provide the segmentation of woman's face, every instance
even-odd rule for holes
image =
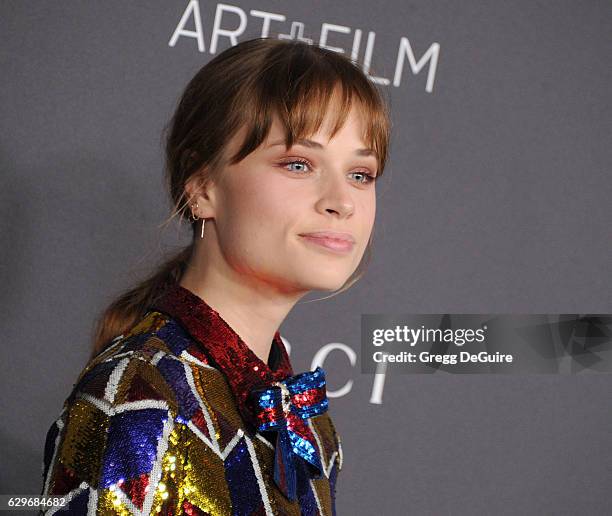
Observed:
[[[208,254],[224,260],[226,270],[245,277],[245,281],[263,282],[283,292],[303,292],[314,290],[336,290],[342,286],[358,266],[370,237],[375,218],[376,202],[374,177],[377,172],[376,156],[357,152],[367,147],[361,137],[362,132],[357,112],[353,109],[341,130],[329,141],[329,119],[325,120],[320,131],[307,139],[317,143],[297,143],[287,151],[284,144],[285,133],[275,117],[266,141],[242,161],[223,170],[218,183],[212,185],[212,206],[218,252]],[[308,238],[304,234],[323,231],[347,233],[355,242],[348,250],[335,251],[326,246],[324,240]],[[244,138],[244,132],[239,132],[226,149],[233,155]]]

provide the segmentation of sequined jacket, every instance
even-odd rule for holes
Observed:
[[[305,420],[314,437],[323,471],[320,478],[300,478],[297,485],[297,499],[291,502],[278,488],[273,479],[275,444],[272,433],[257,431],[247,399],[248,392],[264,378],[281,379],[294,374],[279,331],[275,334],[268,363],[261,361],[221,316],[191,291],[174,284],[129,332],[116,338],[83,369],[57,420],[46,433],[42,495],[63,496],[67,503],[57,513],[87,514],[301,515],[335,515],[335,492],[338,473],[342,466],[341,442],[328,411]]]

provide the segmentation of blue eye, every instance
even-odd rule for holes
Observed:
[[[282,163],[284,166],[291,165],[297,163],[311,167],[311,163],[309,161],[301,159],[293,159],[290,161],[286,161]],[[292,170],[295,172],[299,172],[300,171]]]
[[[376,180],[376,176],[367,172],[363,172],[357,171],[359,172],[355,172],[355,174],[359,174],[364,176],[365,179],[361,181],[357,181],[360,183],[367,184],[374,182]]]
[[[366,171],[357,171],[352,173],[364,176],[363,180],[358,180],[357,183],[362,184],[368,184],[372,183],[376,180],[377,176]],[[281,162],[281,165],[284,167],[295,164],[305,165],[311,169],[313,168],[311,163],[307,160],[302,158],[291,158],[293,159]],[[289,170],[289,171],[298,173],[307,172],[303,170]]]

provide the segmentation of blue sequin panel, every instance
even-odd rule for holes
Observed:
[[[311,484],[305,475],[302,467],[299,466],[297,476],[297,494],[301,509],[301,516],[318,516],[319,512],[317,506],[316,500],[311,488]]]
[[[252,514],[258,509],[261,503],[261,498],[257,481],[245,439],[243,436],[225,460],[225,475],[228,485],[232,502],[232,514],[237,516]]]
[[[154,334],[163,341],[176,356],[180,356],[182,352],[192,344],[193,340],[175,320],[171,319]]]
[[[184,363],[170,357],[165,356],[158,362],[157,367],[161,372],[168,384],[172,386],[179,406],[179,415],[185,420],[190,420],[193,415],[199,408],[199,404],[194,394],[187,381]]]
[[[127,411],[111,417],[100,482],[102,487],[106,488],[122,479],[126,480],[135,478],[151,471],[156,458],[158,442],[162,435],[163,426],[168,416],[167,410],[159,409],[143,409],[141,410]]]

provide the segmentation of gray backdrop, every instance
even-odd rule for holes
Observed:
[[[93,318],[115,295],[190,237],[186,229],[156,227],[168,216],[169,205],[162,187],[160,132],[187,81],[210,58],[216,9],[218,29],[238,30],[237,42],[261,35],[263,18],[251,9],[286,17],[270,21],[270,35],[291,34],[293,21],[303,23],[303,35],[316,41],[327,31],[327,45],[350,51],[358,28],[362,32],[357,61],[363,63],[369,36],[374,75],[391,80],[382,87],[391,104],[394,128],[389,165],[379,185],[374,259],[365,278],[348,292],[326,301],[299,304],[280,328],[291,346],[295,371],[308,369],[316,352],[329,343],[341,343],[358,353],[361,313],[612,313],[610,224],[612,207],[610,95],[612,12],[608,1],[531,1],[511,2],[383,1],[371,2],[240,2],[228,4],[200,1],[204,51],[194,37],[182,36],[169,45],[189,1],[89,2],[4,2],[0,3],[2,226],[2,400],[0,493],[39,494],[44,437],[88,356]],[[342,351],[333,351],[325,361],[330,391],[347,386],[345,395],[331,399],[331,412],[343,441],[344,465],[338,484],[338,514],[609,514],[612,506],[611,374],[516,376],[472,375],[387,375],[379,404],[372,397],[374,376],[361,374]],[[221,32],[213,46],[217,54],[233,43]],[[412,72],[406,46],[412,50],[415,65],[429,52],[418,73]],[[399,80],[394,83],[400,47],[405,61]]]

